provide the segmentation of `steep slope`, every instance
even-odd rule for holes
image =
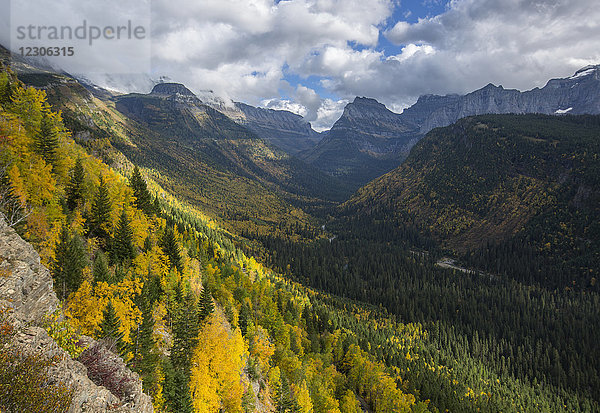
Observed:
[[[600,180],[600,161],[597,155],[600,150],[600,116],[563,117],[540,115],[487,115],[464,119],[451,126],[434,130],[416,145],[403,165],[359,190],[345,205],[348,210],[403,222],[414,221],[418,228],[430,234],[452,251],[463,252],[488,248],[487,244],[500,245],[513,250],[513,264],[519,262],[523,254],[532,256],[521,272],[535,274],[551,283],[563,284],[572,281],[584,286],[594,285],[592,278],[598,276],[600,257]],[[551,274],[531,267],[536,260],[537,256],[545,267],[556,266]],[[562,265],[565,271],[558,280],[549,279]],[[492,267],[496,259],[489,258],[486,265]]]
[[[333,178],[273,147],[244,127],[234,122],[218,111],[205,105],[184,86],[175,84],[160,84],[148,95],[135,94],[115,96],[98,88],[84,87],[72,78],[50,73],[23,74],[24,82],[45,90],[51,103],[62,110],[66,126],[72,130],[75,138],[107,162],[118,167],[128,159],[147,169],[158,183],[183,199],[202,208],[213,216],[227,219],[227,227],[262,233],[283,222],[288,228],[299,223],[305,225],[311,220],[296,205],[318,205],[349,196],[350,190]]]
[[[490,84],[466,95],[448,95],[444,96],[430,95],[421,96],[415,104],[398,115],[387,110],[381,105],[372,100],[358,99],[349,105],[340,119],[331,130],[330,135],[323,139],[317,146],[302,153],[302,158],[329,174],[340,177],[354,183],[365,183],[381,172],[389,171],[403,160],[411,146],[432,129],[449,125],[464,117],[483,114],[523,113],[564,114],[600,114],[600,66],[586,66],[568,78],[551,80],[542,88],[537,88],[524,92]],[[379,134],[386,136],[385,140],[375,139]],[[350,110],[355,121],[348,120]],[[371,105],[356,104],[369,101]]]
[[[234,122],[218,111],[203,104],[189,93],[175,93],[163,84],[158,86],[148,95],[128,95],[115,97],[116,109],[145,129],[144,133],[131,140],[135,148],[125,145],[120,148],[124,153],[144,166],[169,174],[178,171],[177,175],[171,177],[171,182],[184,181],[187,188],[180,187],[181,193],[188,194],[192,191],[201,198],[194,199],[209,208],[238,213],[250,210],[257,219],[256,211],[265,211],[265,217],[291,209],[290,203],[311,202],[315,199],[338,200],[348,194],[348,189],[315,168],[305,164],[272,146],[244,127]],[[279,219],[270,218],[274,223]]]
[[[342,178],[353,185],[358,186],[388,171],[398,165],[401,160],[416,141],[414,135],[418,132],[414,125],[403,121],[401,116],[388,110],[385,106],[373,99],[357,97],[354,101],[346,106],[340,118],[317,146],[300,154],[302,159],[324,171],[330,175]]]
[[[210,90],[203,90],[197,95],[203,103],[217,110],[239,124],[244,126],[259,136],[287,153],[292,155],[312,147],[321,140],[322,135],[312,129],[311,125],[301,116],[286,110],[276,110],[253,106],[239,102],[227,102]]]

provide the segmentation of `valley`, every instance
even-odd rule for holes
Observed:
[[[240,104],[226,108],[205,102],[180,83],[157,83],[150,93],[119,94],[83,83],[68,75],[38,70],[12,71],[4,66],[0,75],[3,211],[25,214],[15,231],[38,251],[42,265],[48,267],[62,302],[69,338],[51,337],[78,359],[79,334],[116,342],[114,349],[137,375],[157,412],[361,412],[397,412],[598,411],[600,404],[599,315],[600,211],[600,117],[596,99],[582,99],[583,87],[593,95],[600,80],[597,67],[583,69],[570,78],[550,80],[545,88],[521,92],[489,86],[466,95],[424,96],[399,115],[373,99],[356,97],[329,132],[319,135],[298,115]]]

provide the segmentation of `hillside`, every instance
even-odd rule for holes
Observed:
[[[250,129],[256,134],[267,140],[275,146],[283,150],[287,153],[293,155],[313,147],[321,140],[322,136],[312,129],[311,125],[301,116],[288,111],[268,109],[258,107],[254,107],[240,102],[236,102],[235,107],[237,111],[236,121]]]
[[[0,118],[2,177],[0,184],[0,211],[27,242],[1,223],[0,250],[3,270],[0,367],[0,407],[4,411],[41,411],[56,401],[55,411],[106,411],[108,403],[114,411],[153,411],[148,404],[150,397],[155,411],[180,412],[300,411],[359,412],[361,403],[373,411],[429,411],[427,403],[397,384],[397,372],[364,350],[364,338],[383,326],[394,340],[390,351],[401,354],[423,335],[418,326],[404,326],[369,308],[334,306],[335,300],[287,281],[242,252],[233,244],[232,236],[205,218],[204,214],[173,197],[133,167],[128,179],[77,144],[40,90],[24,88],[10,71],[0,72]],[[31,344],[27,353],[6,347],[16,326],[4,315],[12,310],[39,323],[44,330],[18,329],[16,339]],[[120,374],[123,364],[140,375],[146,396],[141,395],[139,382]],[[70,356],[65,363],[77,374],[70,375],[63,364],[56,370],[48,356]],[[460,402],[473,406],[478,400],[464,397]],[[62,313],[47,314],[56,308],[60,299]],[[84,336],[91,336],[105,347],[99,347]],[[421,361],[413,363],[423,370],[427,367]],[[135,400],[129,397],[133,385]]]
[[[414,147],[406,161],[398,168],[360,189],[345,205],[348,211],[412,222],[418,229],[429,234],[446,248],[459,254],[478,255],[481,248],[521,248],[522,252],[513,254],[513,265],[525,265],[530,277],[564,285],[573,283],[585,287],[590,286],[598,275],[600,258],[599,206],[600,194],[600,160],[596,158],[600,150],[600,116],[558,117],[539,115],[488,115],[463,119],[450,127],[434,129]],[[545,262],[542,269],[534,270],[531,263],[523,264],[530,254]],[[498,269],[500,264],[488,258],[484,269]],[[562,266],[569,272],[553,280]],[[503,273],[508,270],[506,263],[501,269]],[[506,257],[496,257],[499,262]]]
[[[87,89],[71,78],[50,73],[26,73],[22,76],[25,82],[46,91],[50,102],[62,111],[65,123],[74,133],[75,138],[109,163],[118,162],[122,154],[151,173],[154,179],[172,194],[199,207],[233,230],[260,233],[279,226],[294,236],[295,227],[311,226],[311,219],[298,206],[318,206],[342,199],[350,193],[347,186],[276,148],[216,110],[203,104],[183,85],[160,84],[148,95],[114,95],[97,88]]]

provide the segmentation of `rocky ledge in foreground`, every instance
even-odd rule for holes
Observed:
[[[119,357],[107,350],[103,344],[85,336],[81,339],[87,350],[76,360],[72,359],[68,353],[58,346],[42,326],[44,315],[53,313],[58,307],[59,301],[53,289],[53,283],[49,270],[40,263],[40,257],[30,244],[25,241],[0,217],[0,308],[11,308],[11,322],[16,331],[13,341],[10,345],[18,347],[22,352],[39,354],[57,361],[50,369],[50,378],[74,388],[74,398],[68,413],[83,412],[96,413],[109,411],[126,413],[141,412],[153,412],[151,398],[142,392],[142,385],[138,375],[130,371]],[[111,372],[110,380],[95,373],[99,366]],[[116,382],[120,386],[111,386]]]

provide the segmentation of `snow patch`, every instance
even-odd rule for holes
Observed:
[[[593,72],[597,69],[593,67],[588,69],[587,69],[579,71],[580,72],[574,73],[576,74],[572,76],[568,79],[575,79],[589,75],[593,73]]]
[[[558,114],[563,114],[567,113],[573,109],[574,108],[570,107],[566,109],[558,109],[553,113]]]

